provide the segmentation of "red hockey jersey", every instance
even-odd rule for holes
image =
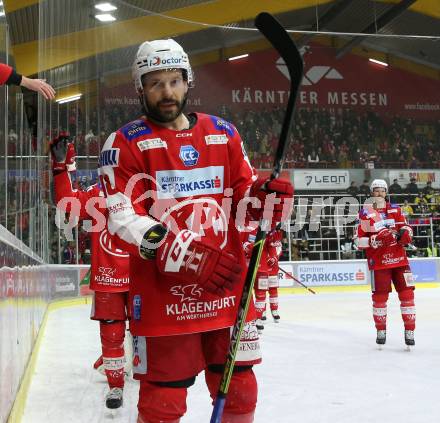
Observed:
[[[376,209],[371,206],[364,206],[359,213],[359,223],[357,228],[358,248],[365,249],[369,268],[371,270],[378,270],[388,268],[399,267],[409,265],[404,246],[396,242],[390,246],[384,246],[376,245],[374,238],[381,229],[388,228],[398,233],[401,228],[405,228],[409,230],[412,236],[412,229],[407,223],[405,218],[399,206],[387,203],[384,209]]]
[[[136,335],[157,336],[200,332],[233,326],[245,276],[246,264],[238,232],[235,223],[235,211],[241,199],[245,198],[253,181],[253,171],[244,149],[242,141],[235,127],[221,118],[198,113],[192,116],[197,121],[190,129],[175,131],[157,125],[144,119],[133,121],[109,136],[101,152],[100,169],[106,190],[110,232],[117,235],[130,255],[131,272],[130,301],[132,309],[131,331]],[[243,279],[234,290],[221,297],[208,293],[195,283],[185,285],[158,272],[155,260],[144,260],[138,252],[144,234],[159,221],[169,226],[174,230],[187,228],[209,238],[221,248],[235,255],[243,266]]]
[[[0,85],[4,85],[8,80],[11,75],[12,71],[13,73],[13,68],[8,65],[1,63],[0,64]]]
[[[269,273],[269,275],[278,275],[279,269],[279,259],[281,255],[282,251],[282,230],[273,230],[267,234],[265,244],[262,255],[260,268],[265,269],[261,271]]]
[[[129,257],[128,253],[116,247],[114,240],[108,231],[107,226],[107,218],[108,214],[105,201],[104,194],[97,184],[90,187],[85,191],[73,189],[70,177],[68,172],[64,171],[54,176],[55,194],[57,206],[63,210],[73,214],[84,220],[89,219],[92,226],[90,231],[91,241],[91,266],[90,289],[101,292],[124,292],[129,290]]]
[[[282,230],[274,230],[267,233],[259,264],[258,272],[268,273],[270,275],[278,275],[279,269],[279,258],[282,252]],[[257,230],[256,228],[250,232],[242,232],[240,233],[244,251],[249,260],[252,252],[252,247],[255,241]]]

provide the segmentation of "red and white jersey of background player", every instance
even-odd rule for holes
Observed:
[[[130,304],[132,308],[131,331],[134,335],[147,336],[158,336],[200,332],[233,326],[245,277],[244,269],[241,283],[223,296],[217,296],[204,291],[197,283],[183,284],[171,276],[163,275],[158,272],[155,260],[144,260],[139,253],[139,245],[146,231],[159,221],[171,226],[173,230],[189,229],[208,238],[221,248],[234,254],[245,269],[246,264],[233,213],[228,213],[228,209],[236,207],[239,201],[245,197],[254,179],[254,172],[246,155],[241,138],[234,126],[218,117],[198,113],[189,116],[197,122],[189,129],[173,131],[143,119],[133,121],[109,136],[101,152],[100,171],[104,181],[109,212],[109,230],[120,238],[122,247],[130,253],[131,274],[130,289]],[[252,306],[249,318],[254,318],[254,310]]]
[[[278,262],[282,252],[282,230],[273,230],[267,234],[258,271],[261,272],[267,272],[271,276],[278,276],[279,270],[279,266]],[[273,259],[272,262],[274,263],[272,267],[268,263],[269,259]]]
[[[271,276],[278,276],[279,268],[278,262],[282,252],[282,230],[273,230],[267,233],[262,253],[258,270],[258,273],[266,273]],[[257,229],[254,229],[250,232],[241,232],[241,238],[245,252],[249,251],[246,258],[250,259],[250,246],[254,244],[256,236]],[[268,262],[270,258],[273,258],[274,265],[270,266]],[[248,226],[246,230],[250,230]]]
[[[359,213],[359,223],[357,228],[358,246],[361,249],[365,249],[369,268],[371,270],[377,270],[389,268],[400,267],[408,265],[408,261],[404,247],[396,242],[390,246],[374,248],[370,244],[375,242],[374,238],[381,229],[388,228],[398,233],[401,228],[406,227],[412,235],[412,229],[407,223],[406,219],[402,212],[400,207],[394,204],[386,203],[385,207],[381,209],[376,209],[369,205],[363,207]]]
[[[63,198],[70,197],[78,199],[80,204],[79,219],[90,219],[94,227],[98,228],[103,221],[106,225],[98,231],[89,232],[91,237],[91,266],[90,289],[101,292],[124,292],[129,290],[129,255],[125,252],[115,246],[114,240],[108,231],[107,226],[107,210],[104,195],[98,184],[90,186],[86,191],[73,189],[69,173],[65,171],[54,176],[55,194],[57,205]],[[71,212],[75,212],[75,209],[71,207],[66,207],[64,211]],[[104,219],[97,219],[98,214],[106,218]]]

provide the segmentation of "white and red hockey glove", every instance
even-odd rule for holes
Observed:
[[[69,136],[65,133],[61,133],[60,135],[52,140],[50,144],[50,148],[52,159],[52,170],[57,173],[65,170],[70,171],[76,171],[76,154],[74,146]]]
[[[197,233],[185,229],[175,234],[171,231],[166,232],[165,237],[161,237],[161,230],[155,230],[159,235],[162,241],[157,249],[156,256],[156,261],[159,272],[169,277],[171,276],[177,280],[186,283],[197,283],[208,292],[218,295],[223,295],[228,291],[232,290],[236,284],[240,282],[242,278],[242,268],[235,256],[220,249],[212,243],[206,238],[202,240],[198,240],[199,236]],[[141,250],[141,254],[145,257],[150,257],[151,247],[146,253]],[[146,237],[151,240],[151,234]]]
[[[376,234],[371,236],[370,241],[370,245],[372,248],[387,247],[394,245],[397,243],[397,237],[395,233],[389,229],[385,228],[381,230]]]
[[[254,243],[252,242],[247,241],[243,243],[243,248],[245,255],[246,258],[249,259],[251,257]]]
[[[290,181],[281,178],[267,179],[259,178],[252,184],[250,191],[250,197],[257,197],[261,202],[262,207],[258,214],[258,218],[264,217],[270,219],[271,223],[271,229],[275,228],[278,222],[288,220],[293,208],[293,202],[294,188]],[[263,211],[273,209],[273,212],[271,216],[267,216]],[[253,213],[255,218],[255,213]]]
[[[412,230],[410,227],[406,226],[407,227],[402,227],[399,231],[397,238],[400,245],[405,246],[412,243]]]

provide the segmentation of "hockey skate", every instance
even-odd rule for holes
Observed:
[[[261,319],[257,319],[256,322],[256,327],[258,331],[258,334],[262,334],[264,329],[264,325]]]
[[[380,347],[386,343],[386,330],[377,330],[377,335],[376,342]]]
[[[410,350],[410,346],[411,347],[415,345],[414,335],[414,331],[412,330],[405,330],[404,335],[405,339],[405,343],[407,346],[407,350]]]
[[[280,317],[279,312],[278,314],[278,310],[271,310],[271,313],[275,323],[279,323]]]
[[[264,311],[261,318],[262,321],[266,321],[267,319],[266,315],[266,311]]]
[[[106,407],[110,409],[116,409],[122,406],[123,402],[123,389],[121,388],[115,387],[110,389],[105,398],[106,403]]]

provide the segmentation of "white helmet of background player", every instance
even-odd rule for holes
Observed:
[[[193,81],[193,75],[189,60],[187,55],[181,46],[177,42],[172,39],[146,41],[139,46],[132,68],[132,75],[137,93],[141,93],[143,89],[142,76],[148,73],[160,70],[173,69],[182,69],[186,80],[191,88]]]
[[[388,192],[388,186],[386,181],[382,179],[376,179],[374,180],[373,180],[370,187],[370,191],[373,192],[375,188],[381,188]]]

